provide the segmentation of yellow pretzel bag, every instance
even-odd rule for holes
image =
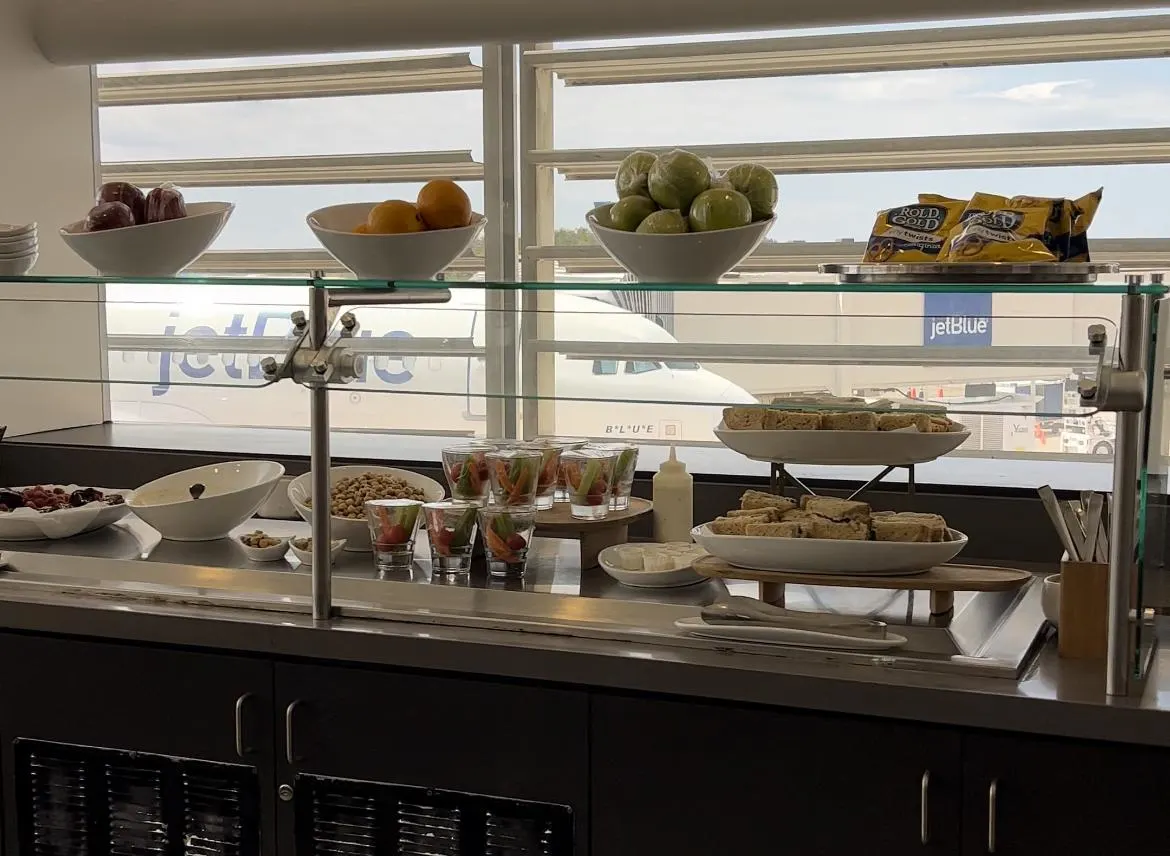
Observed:
[[[948,234],[958,222],[967,202],[956,200],[905,205],[879,212],[862,261],[866,263],[900,264],[936,262]]]
[[[960,216],[960,222],[950,231],[937,260],[944,262],[978,262],[1031,263],[1056,261],[1058,257],[1047,245],[1048,229],[1054,206],[1048,200],[1037,204],[1027,204],[1030,200],[1015,202],[993,194],[976,193]]]
[[[1087,232],[1095,217],[1103,196],[1103,188],[1100,188],[1072,202],[1073,212],[1073,219],[1067,260],[1071,262],[1090,262],[1090,256]]]

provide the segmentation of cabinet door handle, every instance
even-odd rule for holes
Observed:
[[[997,803],[998,779],[994,779],[989,783],[988,794],[988,812],[987,843],[987,852],[991,854],[996,853],[997,826]]]
[[[925,770],[921,779],[920,804],[920,838],[921,844],[925,845],[929,844],[929,796],[930,770]]]
[[[246,693],[239,696],[235,704],[235,746],[237,755],[242,759],[251,754],[253,749],[245,743],[245,728],[244,721],[245,707],[254,696],[250,693]]]
[[[294,764],[303,759],[294,752],[294,715],[297,709],[302,703],[300,699],[292,701],[287,707],[285,718],[286,758],[290,765]]]

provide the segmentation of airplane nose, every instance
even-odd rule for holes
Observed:
[[[729,404],[736,404],[747,405],[759,403],[757,398],[735,384],[730,384],[722,391],[719,401]]]

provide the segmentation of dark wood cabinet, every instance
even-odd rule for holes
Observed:
[[[131,849],[136,836],[182,836],[189,829],[223,826],[209,817],[231,815],[232,828],[219,830],[233,839],[239,853],[274,853],[273,735],[271,709],[272,666],[268,661],[125,645],[0,634],[0,733],[5,811],[5,851],[18,855],[34,818],[58,817],[49,826],[82,825],[108,849],[115,849],[108,831],[123,815],[141,812],[152,820],[138,829],[121,825]]]
[[[587,853],[588,826],[576,818],[588,816],[588,695],[582,692],[493,682],[474,678],[439,677],[374,670],[277,664],[276,671],[277,716],[284,737],[278,781],[295,792],[294,799],[281,803],[281,842],[291,849],[294,829],[300,830],[298,841],[319,840],[340,823],[335,812],[345,811],[346,828],[354,828],[353,806],[362,806],[363,837],[391,845],[393,852],[416,852],[402,847],[411,830],[431,836],[434,848],[449,835],[451,848],[466,847],[466,839],[501,834],[499,824],[506,824],[510,840],[547,837],[554,845],[540,850],[518,844],[500,853]],[[305,817],[322,818],[326,828],[315,831]]]
[[[798,853],[802,856],[855,856],[859,854],[956,854],[959,847],[961,745],[958,732],[926,726],[807,713],[688,702],[597,696],[592,703],[592,813],[593,852],[599,856],[643,856],[648,853],[707,856],[713,853],[742,854]]]
[[[1170,750],[1009,734],[968,733],[964,739],[963,855],[1033,856],[1040,853],[1059,853],[1065,856],[1111,856],[1117,854],[1170,855],[1170,836],[1159,819],[1164,814],[1166,795],[1170,790]]]

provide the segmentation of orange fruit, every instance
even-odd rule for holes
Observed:
[[[471,222],[471,204],[468,195],[455,182],[448,180],[434,180],[429,182],[420,190],[416,204],[421,217],[429,229],[445,229],[467,227]]]
[[[369,213],[366,226],[369,234],[397,234],[421,232],[426,228],[419,211],[413,203],[402,200],[391,200],[376,205]]]
[[[353,232],[357,234],[369,234],[368,224],[363,222],[354,228]]]

